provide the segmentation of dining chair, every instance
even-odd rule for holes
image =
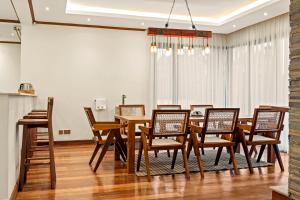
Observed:
[[[228,152],[230,153],[230,160],[232,161],[235,174],[238,174],[237,165],[237,161],[236,161],[233,148],[235,143],[234,141],[237,128],[238,117],[239,113],[239,108],[208,108],[205,112],[203,127],[195,125],[191,125],[191,136],[189,139],[187,152],[188,158],[193,147],[202,179],[204,176],[204,169],[203,164],[199,150],[199,148],[210,148],[214,147],[218,148],[218,149],[215,161],[215,165],[218,165],[219,160],[222,153],[223,147],[226,147]],[[222,136],[217,138],[216,134],[217,133]]]
[[[124,161],[126,161],[126,157],[127,153],[126,147],[124,143],[127,139],[127,135],[120,134],[120,129],[126,126],[127,125],[122,125],[116,122],[112,122],[96,121],[91,108],[89,107],[84,107],[84,109],[93,134],[94,135],[94,139],[96,143],[95,148],[89,162],[89,165],[91,165],[93,161],[101,146],[103,146],[102,150],[99,157],[94,169],[95,173],[100,164],[104,156],[108,149],[108,148],[111,144],[115,144],[116,149],[119,153]]]
[[[284,168],[280,154],[278,146],[280,143],[280,136],[283,129],[283,125],[285,110],[277,108],[268,108],[256,108],[254,111],[252,123],[251,125],[247,124],[239,125],[244,130],[248,130],[248,134],[245,136],[246,144],[251,147],[261,145],[260,150],[257,158],[257,162],[260,162],[265,149],[266,145],[272,146],[273,148],[281,169],[281,171],[284,171]]]
[[[140,126],[141,132],[142,130],[141,137],[140,146],[138,154],[137,167],[137,171],[141,170],[140,169],[141,157],[144,151],[145,162],[147,174],[148,181],[151,181],[150,170],[150,163],[148,153],[148,151],[169,150],[174,150],[173,158],[172,160],[171,167],[173,170],[175,163],[178,150],[181,150],[183,158],[186,175],[187,178],[189,178],[189,170],[186,151],[186,142],[188,129],[190,110],[157,110],[153,110],[152,117],[151,125],[148,127],[144,126]]]
[[[157,109],[162,110],[181,110],[181,105],[173,105],[169,104],[171,105],[157,105]]]
[[[203,104],[200,104],[196,105],[190,105],[191,115],[193,117],[204,117],[206,109],[209,108],[213,108],[213,105],[207,104],[208,105]],[[195,125],[200,126],[200,122],[191,122],[192,125]],[[201,148],[202,155],[206,154],[205,153],[204,148]]]
[[[157,105],[157,109],[162,110],[181,110],[181,105],[174,105],[168,104],[170,105]],[[172,156],[171,155],[169,150],[167,150],[168,157]],[[157,153],[159,152],[155,152],[155,156],[157,157]]]
[[[285,113],[289,111],[289,108],[287,107],[278,106],[266,105],[259,105],[259,108],[265,108],[274,109],[280,111],[284,112],[283,113],[282,122],[283,120],[282,125],[282,131],[284,128],[284,121]],[[249,152],[249,155],[251,158],[254,151],[256,157],[257,154],[258,156],[258,152],[255,145],[252,145]],[[246,131],[246,133],[250,134],[249,133],[249,132]],[[271,150],[271,147],[267,147],[270,148]]]
[[[205,112],[206,109],[209,108],[213,108],[213,105],[204,105],[198,104],[200,105],[190,105],[191,115],[192,116],[204,116]]]

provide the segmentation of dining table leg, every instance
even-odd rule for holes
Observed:
[[[129,174],[131,174],[135,172],[135,123],[129,121],[128,123],[127,140],[128,140],[127,143],[127,169]]]

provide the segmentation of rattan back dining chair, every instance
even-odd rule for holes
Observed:
[[[174,105],[170,104],[168,105],[157,105],[157,109],[162,110],[181,110],[182,106],[181,108],[181,105]]]
[[[148,151],[167,150],[173,149],[174,151],[171,167],[173,169],[174,167],[178,150],[181,150],[182,152],[186,174],[186,177],[189,178],[189,169],[187,160],[186,147],[186,142],[188,129],[190,110],[153,110],[152,117],[151,125],[149,127],[141,126],[140,128],[142,132],[137,164],[137,171],[139,171],[140,167],[142,152],[144,152],[145,160],[145,164],[147,173],[148,181],[152,180],[151,179],[150,172],[150,163],[148,153]]]
[[[241,126],[241,129],[248,130],[248,134],[245,136],[246,144],[252,147],[254,146],[261,145],[259,153],[257,158],[257,162],[260,162],[265,149],[266,145],[269,145],[273,147],[276,156],[280,166],[282,172],[284,168],[282,161],[279,150],[278,145],[280,142],[281,131],[283,130],[283,123],[286,110],[282,109],[274,108],[264,108],[256,108],[254,111],[252,123],[251,125],[246,124]]]
[[[191,125],[191,136],[189,140],[187,153],[189,158],[190,153],[193,147],[202,178],[204,177],[203,164],[199,150],[199,148],[210,148],[214,147],[218,148],[218,150],[215,161],[215,165],[218,165],[219,160],[222,153],[223,147],[226,147],[228,152],[230,153],[230,158],[233,164],[235,174],[238,174],[237,163],[235,157],[233,148],[235,143],[234,141],[236,132],[239,113],[239,108],[208,108],[205,112],[203,127]],[[217,138],[216,133],[222,136]]]

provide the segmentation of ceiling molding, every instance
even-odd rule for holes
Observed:
[[[18,24],[21,22],[19,20],[5,19],[0,19],[0,22],[3,23],[11,23]]]
[[[34,24],[36,20],[35,19],[34,11],[33,6],[32,0],[28,0],[29,8],[30,8],[30,12],[32,20],[33,25]]]
[[[140,31],[143,32],[147,30],[145,29],[137,28],[121,27],[107,26],[95,25],[83,24],[69,23],[57,22],[39,21],[35,21],[35,24],[37,24],[51,25],[64,26],[79,27],[94,28],[106,29],[121,30],[136,31]]]
[[[9,41],[0,41],[0,45],[1,43],[8,44],[21,44],[21,42]]]
[[[106,26],[96,25],[84,24],[70,23],[60,22],[42,21],[36,20],[35,16],[34,11],[32,0],[28,0],[28,2],[30,10],[32,21],[33,24],[53,25],[60,26],[80,27],[91,28],[107,29],[118,30],[136,31],[138,31],[142,32],[146,31],[146,29],[136,28],[124,27]]]

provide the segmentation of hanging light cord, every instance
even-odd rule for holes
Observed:
[[[193,21],[191,13],[188,2],[186,1],[188,0],[185,0],[186,5],[190,18],[192,24],[192,28],[196,30],[196,27]]]
[[[170,18],[174,7],[175,3],[176,0],[173,0],[173,2],[168,18],[167,23],[165,25],[166,28],[168,28]]]

